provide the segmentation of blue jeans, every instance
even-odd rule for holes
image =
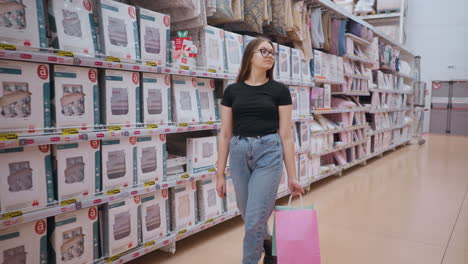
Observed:
[[[233,136],[230,141],[230,169],[237,200],[237,204],[241,212],[242,217],[245,223],[245,232],[243,244],[243,264],[257,264],[262,255],[263,243],[264,239],[268,237],[269,233],[268,226],[268,220],[272,213],[275,205],[278,188],[280,183],[283,166],[283,154],[280,136],[276,133],[261,137],[245,137]]]

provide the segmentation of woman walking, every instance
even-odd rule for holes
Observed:
[[[273,211],[283,169],[283,160],[287,171],[289,188],[292,193],[304,193],[303,189],[296,179],[295,152],[294,141],[291,129],[292,101],[288,87],[283,84],[273,80],[273,73],[276,52],[272,42],[266,39],[258,38],[247,45],[243,55],[241,68],[235,84],[231,84],[225,89],[222,100],[221,113],[222,124],[218,144],[217,192],[220,197],[224,199],[226,189],[225,170],[228,154],[230,158],[230,171],[234,186],[238,206],[245,224],[245,232],[243,244],[243,257],[242,264],[257,264],[261,258],[263,248],[265,251],[264,264],[276,263],[276,258],[271,256],[271,238],[267,222]]]

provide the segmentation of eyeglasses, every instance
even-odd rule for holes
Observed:
[[[266,49],[258,49],[260,50],[256,50],[256,52],[260,52],[260,53],[263,57],[267,57],[268,55],[272,55],[274,57],[278,54],[274,51],[270,51]]]

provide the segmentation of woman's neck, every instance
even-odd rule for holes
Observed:
[[[257,68],[252,68],[248,78],[245,81],[247,84],[255,86],[264,84],[265,83],[269,80],[266,76],[266,72]]]

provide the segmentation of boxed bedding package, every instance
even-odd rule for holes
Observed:
[[[165,74],[143,73],[142,76],[142,96],[141,100],[142,116],[142,122],[146,124],[167,124],[172,121],[171,96],[171,80],[170,75]]]
[[[169,193],[168,189],[163,189],[161,190],[145,194],[141,196],[141,215],[142,231],[141,229],[143,243],[163,237],[168,235],[170,231],[170,213],[169,198],[168,200]]]
[[[176,123],[198,123],[200,120],[199,116],[198,103],[196,96],[197,94],[198,81],[196,77],[180,76],[173,76],[172,99],[172,105],[174,121]]]
[[[58,200],[61,201],[84,196],[93,195],[100,192],[101,188],[101,161],[100,140],[93,140],[91,141],[82,141],[75,143],[53,145],[52,151],[54,160],[53,164],[55,179],[56,192]]]
[[[159,66],[165,66],[169,59],[170,45],[170,16],[139,7],[137,7],[139,26],[141,53],[141,59],[146,61],[155,62]]]
[[[166,162],[167,158],[166,149],[166,135],[164,134],[154,136],[146,137],[137,137],[137,157],[136,161],[138,173],[138,185],[142,185],[147,183],[151,183],[159,181],[164,181],[166,176]]]
[[[197,78],[198,85],[197,86],[197,96],[198,106],[200,117],[200,122],[213,122],[217,120],[216,116],[215,86],[215,79]]]
[[[0,106],[1,110],[0,115],[0,130],[13,129],[19,129],[18,133],[34,132],[43,128],[51,127],[51,107],[50,102],[51,98],[50,93],[51,93],[49,79],[50,72],[48,64],[43,64],[5,60],[0,60]]]
[[[221,198],[217,194],[216,187],[216,183],[214,179],[208,179],[202,180],[197,182],[198,186],[198,203],[199,221],[202,222],[206,221],[210,219],[215,218],[221,215],[223,211],[223,202]]]
[[[4,149],[0,149],[0,178],[0,213],[5,213],[20,210],[24,212],[35,210],[46,207],[48,203],[54,202],[54,192],[52,170],[52,165],[50,151],[50,145],[41,145],[39,146],[21,147]]]
[[[239,71],[241,64],[244,48],[243,36],[232,32],[225,31],[225,67],[226,71],[230,73],[237,74]]]
[[[50,42],[51,46],[56,49],[73,52],[82,55],[86,55],[93,56],[99,52],[97,36],[95,29],[95,26],[91,0],[49,0],[48,3],[49,26],[51,35]]]
[[[103,140],[101,149],[102,159],[102,191],[110,191],[118,189],[130,187],[137,183],[137,160],[136,162],[137,153],[136,138],[132,137],[128,138],[122,138],[114,140]]]
[[[188,173],[193,174],[206,174],[214,171],[217,158],[217,136],[211,136],[208,137],[187,138],[187,169]]]
[[[175,187],[170,190],[171,219],[171,230],[174,232],[178,232],[184,229],[192,226],[196,223],[198,214],[197,210],[197,189],[196,182],[192,182],[184,185],[179,185]]]
[[[54,79],[54,89],[53,100],[55,112],[55,127],[59,128],[68,127],[76,127],[83,130],[90,129],[92,130],[95,126],[100,124],[99,107],[99,98],[98,75],[97,69],[91,68],[78,67],[59,65],[55,65],[53,69]]]

